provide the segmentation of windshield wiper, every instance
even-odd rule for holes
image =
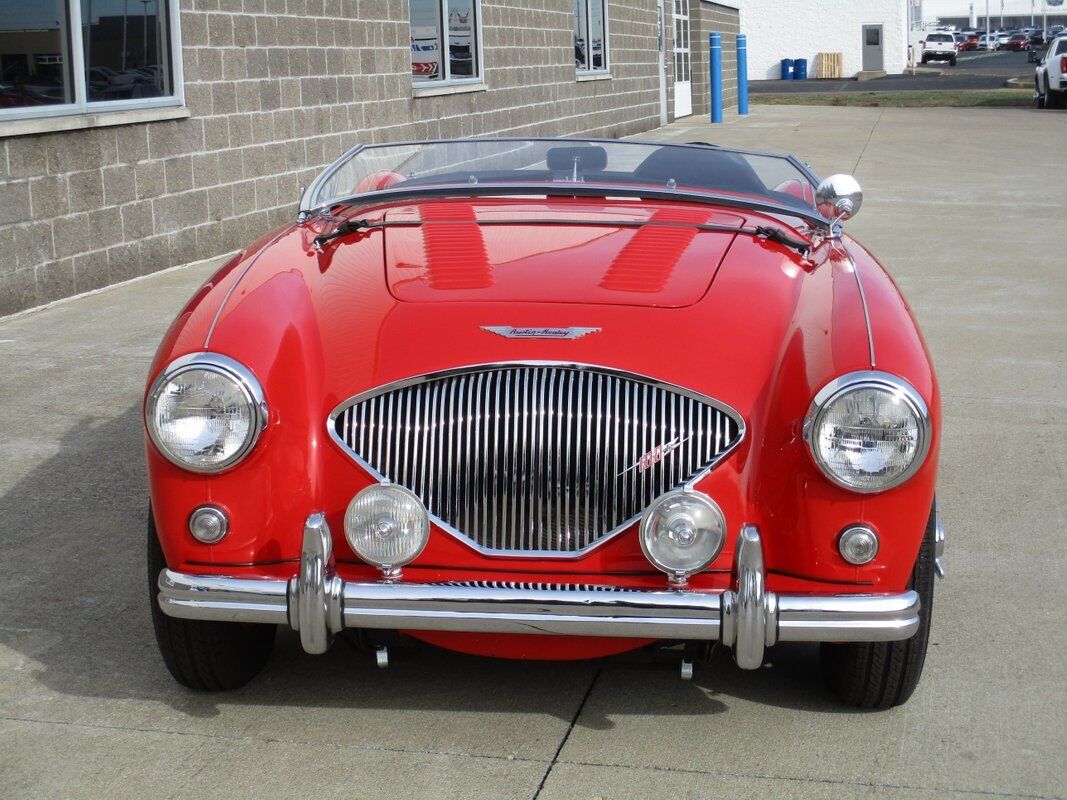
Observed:
[[[800,255],[805,256],[811,251],[812,246],[809,242],[791,237],[783,230],[779,228],[771,226],[757,226],[753,232],[756,237],[768,240],[794,250]]]
[[[315,237],[313,241],[315,246],[319,248],[330,241],[373,227],[383,227],[385,223],[372,223],[366,219],[359,219],[345,220],[341,222],[329,232],[320,234]]]

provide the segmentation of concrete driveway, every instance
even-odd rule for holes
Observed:
[[[920,689],[906,707],[875,714],[841,709],[820,685],[814,648],[778,646],[761,672],[741,673],[727,658],[699,668],[692,683],[678,681],[675,663],[640,655],[571,665],[495,662],[428,649],[397,656],[387,672],[344,645],[319,658],[303,655],[293,634],[283,634],[267,672],[241,691],[223,695],[193,695],[172,682],[157,655],[149,621],[144,570],[145,488],[138,404],[150,356],[173,314],[210,271],[206,265],[179,270],[0,322],[0,798],[47,797],[586,798],[668,797],[829,798],[1062,797],[1065,792],[1067,591],[1067,234],[1067,162],[1047,146],[1064,135],[1059,114],[1020,110],[804,108],[758,107],[749,119],[716,128],[686,120],[659,133],[666,137],[797,152],[821,174],[853,170],[867,191],[866,205],[849,229],[882,257],[913,305],[939,369],[946,412],[939,498],[949,533],[948,580],[938,585],[930,653]]]

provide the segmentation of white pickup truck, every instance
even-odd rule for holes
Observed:
[[[953,34],[934,32],[928,34],[922,44],[921,63],[925,64],[934,60],[947,60],[951,66],[955,66],[957,59],[957,47]]]
[[[1035,71],[1035,96],[1037,107],[1055,109],[1067,107],[1067,36],[1060,36],[1049,44]]]

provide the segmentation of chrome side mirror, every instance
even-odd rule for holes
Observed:
[[[835,226],[855,216],[862,206],[863,194],[860,186],[854,177],[848,174],[836,174],[825,178],[817,188],[815,197],[817,210]]]

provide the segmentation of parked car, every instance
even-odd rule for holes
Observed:
[[[978,49],[979,41],[979,34],[975,33],[965,33],[963,36],[963,41],[958,44],[957,49],[960,51],[973,51]]]
[[[989,51],[998,49],[998,37],[994,34],[983,34],[979,40],[979,49]]]
[[[955,66],[957,59],[956,43],[951,33],[930,33],[922,43],[921,63],[925,64],[931,61],[944,60]]]
[[[1035,100],[1038,108],[1058,109],[1067,107],[1067,36],[1061,36],[1050,43],[1035,71]]]
[[[1027,34],[1020,33],[1011,35],[1002,49],[1013,51],[1022,51],[1027,49],[1030,43],[1030,38]]]
[[[1000,31],[995,33],[997,49],[1005,49],[1012,36],[1017,32],[1015,31]]]
[[[296,629],[307,653],[321,653],[347,628],[386,665],[382,629],[466,653],[528,659],[595,658],[664,640],[724,644],[742,668],[757,669],[775,641],[820,641],[826,679],[847,705],[884,708],[906,701],[922,671],[944,538],[934,498],[941,425],[938,385],[923,340],[895,284],[870,252],[840,230],[863,203],[859,186],[849,174],[818,181],[799,159],[708,146],[574,139],[476,139],[354,147],[319,175],[302,196],[298,218],[246,248],[199,289],[166,334],[152,364],[144,402],[151,511],[147,537],[151,607],[161,656],[177,682],[198,689],[229,689],[249,681],[265,665],[278,624]]]

